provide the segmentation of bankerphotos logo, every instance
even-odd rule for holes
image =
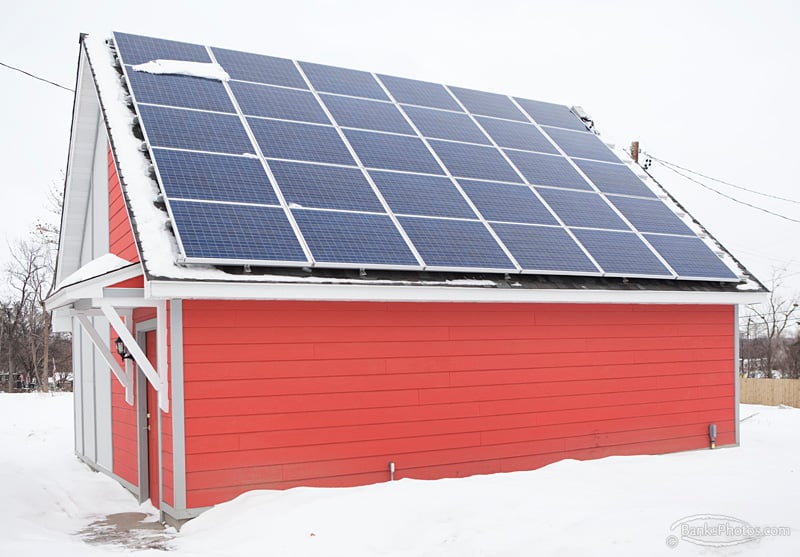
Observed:
[[[669,547],[674,548],[682,541],[703,546],[720,547],[736,545],[750,542],[769,536],[791,536],[791,528],[787,526],[755,526],[743,520],[727,515],[706,514],[688,516],[675,521],[670,527],[670,533],[665,540]]]

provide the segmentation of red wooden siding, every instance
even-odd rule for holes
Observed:
[[[139,276],[119,282],[108,286],[111,288],[144,288],[144,280],[143,276]]]
[[[219,503],[252,488],[285,488],[298,485],[343,486],[388,480],[387,462],[396,462],[396,477],[434,478],[535,468],[565,458],[592,458],[615,454],[657,453],[707,447],[707,423],[717,423],[719,445],[734,443],[734,311],[732,306],[685,306],[293,302],[234,302],[186,300],[183,305],[187,503],[189,509]]]
[[[109,198],[109,252],[129,261],[139,261],[138,253],[135,243],[118,175],[111,150],[109,145],[108,154]]]
[[[112,432],[113,472],[135,486],[138,486],[138,457],[136,407],[126,404],[124,389],[116,378],[112,378]],[[114,160],[109,146],[108,150],[109,236],[110,252],[131,261],[138,261],[138,256]],[[111,347],[117,334],[111,329]],[[125,283],[120,283],[114,286],[130,286]],[[123,364],[120,359],[115,355],[122,366]]]
[[[113,456],[113,472],[133,485],[138,487],[138,451],[136,401],[131,405],[126,404],[124,389],[116,378],[112,378],[112,434]],[[174,504],[173,486],[174,482],[172,447],[172,414],[162,412],[161,416],[163,493],[161,499],[170,505]],[[133,323],[138,324],[156,317],[155,309],[146,308],[133,310]],[[110,348],[113,347],[113,341],[117,335],[112,328]],[[114,354],[120,365],[124,366],[120,358]],[[169,333],[168,335],[168,353],[169,351]],[[136,382],[136,373],[133,378]]]
[[[130,405],[126,402],[124,389],[116,377],[112,376],[111,382],[112,386],[112,438],[113,472],[133,485],[138,487],[138,443],[137,434],[138,430],[136,409],[135,405]],[[123,369],[125,364],[112,348],[117,335],[112,328],[109,348],[117,361]],[[111,369],[107,373],[112,374]]]

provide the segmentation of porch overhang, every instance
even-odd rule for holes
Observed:
[[[165,299],[155,300],[145,298],[143,288],[127,288],[113,286],[127,280],[142,276],[141,263],[133,263],[127,266],[63,286],[45,300],[46,309],[57,312],[62,317],[76,318],[86,332],[98,354],[102,357],[125,390],[126,403],[133,405],[134,399],[134,369],[132,361],[139,367],[158,394],[158,403],[161,410],[169,411],[167,371],[167,304]],[[133,332],[133,311],[137,308],[152,308],[156,309],[157,333],[157,361],[155,367],[151,364],[146,355],[136,341]],[[110,338],[105,338],[98,332],[91,317],[102,317],[106,319],[115,333],[123,342],[132,358],[123,360],[124,367],[119,362],[112,351]]]

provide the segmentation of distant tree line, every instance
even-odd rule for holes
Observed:
[[[740,374],[745,377],[778,378],[800,378],[800,300],[799,296],[787,297],[780,293],[783,281],[780,272],[775,272],[772,277],[770,294],[766,303],[756,306],[748,306],[740,319]]]
[[[59,232],[58,226],[48,222],[37,222],[28,237],[10,246],[11,257],[0,275],[2,286],[0,290],[0,390],[10,392],[28,391],[71,390],[72,386],[71,340],[69,335],[52,333],[50,312],[45,311],[44,301],[51,290]],[[51,219],[60,218],[62,199],[58,186],[52,186],[49,195]]]

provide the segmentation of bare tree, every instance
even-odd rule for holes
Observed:
[[[49,390],[50,371],[56,362],[50,354],[51,345],[58,347],[58,360],[69,362],[71,354],[63,355],[64,337],[51,335],[51,314],[45,310],[44,301],[51,291],[54,272],[54,264],[60,228],[55,223],[59,221],[63,202],[63,188],[54,181],[48,191],[47,209],[49,214],[47,218],[36,222],[29,237],[10,247],[11,259],[4,271],[12,294],[4,300],[0,300],[0,352],[7,367],[7,389],[13,392],[18,374],[28,376],[23,382],[30,383],[30,377],[35,377],[39,388],[45,391]]]
[[[770,292],[768,300],[764,304],[747,307],[751,313],[745,317],[754,324],[757,332],[756,338],[763,339],[763,364],[762,369],[765,377],[770,378],[779,361],[786,351],[786,342],[783,336],[788,327],[794,324],[800,313],[800,307],[796,296],[786,297],[782,292],[784,270],[774,270],[772,275]]]
[[[11,261],[7,269],[10,285],[16,294],[13,307],[11,326],[17,337],[17,344],[15,352],[16,359],[25,361],[27,369],[35,375],[39,386],[44,392],[49,390],[47,359],[47,348],[49,343],[50,315],[42,307],[50,288],[52,273],[52,259],[49,246],[35,233],[30,239],[19,241],[11,250]]]
[[[788,349],[787,368],[784,377],[796,379],[800,378],[800,339],[795,339],[792,344],[789,345]]]

